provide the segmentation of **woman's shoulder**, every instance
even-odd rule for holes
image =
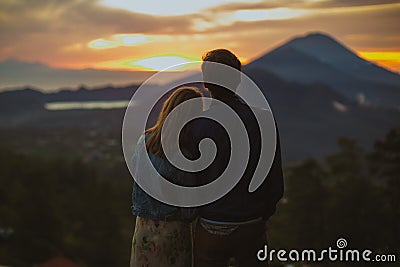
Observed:
[[[148,135],[144,133],[141,135],[140,136],[138,139],[138,142],[136,143],[144,143],[146,139],[146,135]]]
[[[143,133],[139,138],[137,144],[144,148],[146,148],[146,141],[151,135],[151,133]],[[153,163],[153,164],[155,163],[154,161],[161,163],[165,163],[164,162],[166,159],[150,152],[146,150],[146,152]]]

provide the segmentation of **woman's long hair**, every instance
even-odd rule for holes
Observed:
[[[146,148],[149,153],[162,157],[166,157],[163,150],[161,141],[162,136],[162,129],[167,118],[171,111],[180,104],[188,100],[193,98],[202,97],[202,94],[198,88],[194,87],[190,87],[184,86],[174,91],[167,99],[164,103],[156,123],[154,126],[145,131],[146,136]],[[203,107],[200,101],[189,107],[184,108],[179,110],[171,120],[169,118],[169,123],[173,127],[175,122],[177,126],[178,123],[184,121],[188,114],[192,112],[200,112]],[[188,139],[187,127],[184,127],[180,133],[180,140],[179,138],[181,144],[186,144]],[[168,136],[168,129],[166,132],[164,128],[163,144],[167,143],[169,142],[164,140],[165,132]],[[189,108],[192,110],[187,110]]]

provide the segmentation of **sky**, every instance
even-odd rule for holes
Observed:
[[[205,0],[199,1],[177,0],[86,0],[1,0],[0,5],[0,60],[15,59],[22,61],[39,62],[55,67],[80,69],[85,68],[138,70],[158,70],[172,64],[182,63],[200,59],[204,51],[219,48],[231,49],[245,63],[250,61],[296,36],[303,35],[309,32],[325,32],[340,41],[366,59],[371,60],[396,72],[400,72],[400,1],[380,0],[272,0],[265,1],[253,0]]]

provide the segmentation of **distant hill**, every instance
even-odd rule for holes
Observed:
[[[273,73],[285,80],[307,84],[321,83],[330,86],[341,94],[352,99],[362,99],[374,105],[393,107],[399,107],[400,91],[400,75],[392,72],[361,58],[348,48],[331,37],[327,35],[319,33],[314,33],[301,37],[295,38],[249,63],[244,69],[260,68]]]
[[[92,69],[72,69],[54,68],[47,65],[35,62],[28,62],[13,60],[0,61],[0,90],[29,87],[37,88],[43,91],[56,91],[62,88],[75,88],[84,85],[90,87],[110,85],[118,86],[132,84],[137,84],[141,83],[155,73],[151,71],[123,71]],[[174,78],[178,78],[187,74],[176,72],[174,73],[169,73],[165,80],[167,82]]]
[[[136,88],[135,86],[118,88],[110,87],[90,90],[83,88],[73,91],[66,90],[54,93],[45,93],[29,88],[12,91],[0,92],[0,128],[9,130],[11,129],[16,130],[20,129],[33,128],[44,130],[50,128],[59,127],[65,129],[82,129],[99,128],[110,130],[117,130],[121,128],[124,109],[100,110],[82,110],[50,111],[45,108],[45,103],[51,102],[86,101],[128,99],[130,98]],[[115,96],[110,99],[110,95]]]
[[[295,160],[315,156],[321,156],[335,151],[337,138],[343,136],[353,138],[365,147],[371,146],[374,140],[382,137],[388,129],[400,125],[400,110],[383,108],[359,104],[355,101],[350,100],[328,86],[320,84],[308,85],[285,81],[270,72],[260,68],[253,68],[245,72],[260,87],[270,104],[277,122],[282,144],[283,156],[286,160]]]
[[[328,86],[319,84],[311,85],[304,85],[283,80],[274,74],[260,68],[253,68],[245,71],[259,86],[268,99],[274,113],[278,125],[281,138],[284,159],[288,161],[303,159],[308,157],[325,155],[335,151],[337,137],[344,136],[354,138],[364,146],[370,146],[374,140],[382,137],[386,131],[392,127],[400,125],[400,111],[393,109],[382,108],[360,104],[345,97]],[[99,110],[73,110],[49,111],[44,108],[44,103],[64,101],[87,101],[128,100],[136,90],[138,86],[130,86],[126,87],[107,87],[95,89],[80,88],[74,91],[67,90],[53,93],[44,93],[29,89],[0,93],[0,128],[39,128],[44,129],[56,127],[68,128],[113,130],[118,132],[121,128],[124,113],[124,109]],[[162,101],[155,107],[155,112],[159,111]],[[156,119],[156,113],[151,115],[152,122]]]

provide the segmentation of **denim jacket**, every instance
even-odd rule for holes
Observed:
[[[181,220],[190,221],[196,216],[194,208],[181,208],[163,203],[155,199],[149,195],[140,187],[136,181],[134,180],[132,198],[132,210],[134,215],[137,216],[154,220]],[[184,174],[172,166],[167,159],[149,153],[150,161],[161,176],[168,178],[169,181],[173,182],[186,177],[182,177]],[[143,175],[143,173],[151,173],[144,168],[150,168],[144,164],[140,164],[141,160],[141,157],[145,157],[147,152],[145,149],[145,135],[143,135],[139,138],[133,158],[134,176],[139,175]],[[137,178],[147,178],[145,177],[134,177]],[[139,172],[139,168],[142,168]]]

